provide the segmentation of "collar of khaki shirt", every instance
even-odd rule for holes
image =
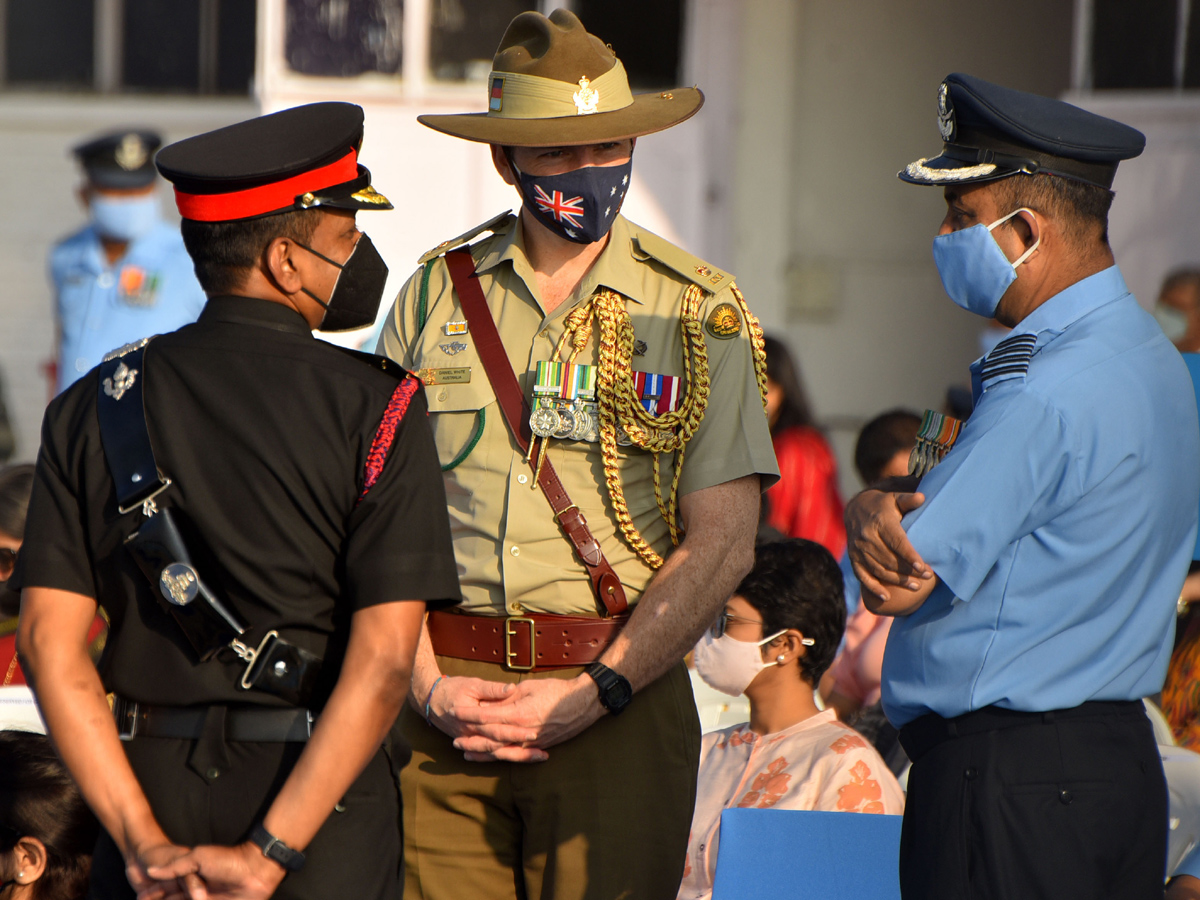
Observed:
[[[636,266],[628,265],[631,260],[642,261],[651,257],[638,246],[636,228],[619,213],[610,231],[608,244],[577,286],[570,303],[563,305],[568,309],[590,296],[601,286],[608,288],[640,305],[641,278]],[[541,304],[534,271],[525,253],[523,235],[524,226],[522,217],[518,216],[513,222],[497,229],[495,238],[487,252],[476,265],[476,272],[482,273],[492,269],[507,261],[511,263],[514,271],[525,283],[532,296]]]

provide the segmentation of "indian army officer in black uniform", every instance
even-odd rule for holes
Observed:
[[[354,220],[357,209],[391,209],[357,159],[363,132],[363,110],[348,103],[321,103],[269,115],[180,142],[161,151],[156,165],[174,184],[186,243],[209,299],[198,322],[119,353],[60,396],[47,410],[26,537],[16,578],[23,591],[19,645],[52,739],[106,831],[94,859],[92,897],[173,895],[392,898],[401,894],[397,745],[384,742],[406,692],[423,613],[459,599],[443,486],[419,380],[383,358],[346,352],[313,338],[311,329],[340,330],[373,322],[388,270]],[[98,675],[86,654],[85,635],[99,601],[113,624]],[[113,452],[118,441],[132,447],[142,401],[154,463],[129,475],[137,454]],[[173,523],[183,547],[171,547]]]

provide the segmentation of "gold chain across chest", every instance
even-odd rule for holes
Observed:
[[[556,360],[573,364],[593,336],[595,324],[599,325],[599,355],[596,391],[600,417],[600,440],[605,479],[621,533],[631,548],[650,568],[658,569],[664,561],[637,530],[626,502],[618,466],[617,447],[618,426],[633,445],[653,453],[653,480],[658,510],[667,524],[673,545],[678,545],[683,534],[678,522],[678,488],[687,446],[703,420],[710,396],[708,351],[699,311],[705,295],[698,285],[691,284],[684,293],[680,317],[683,351],[683,383],[677,408],[656,417],[639,402],[632,363],[635,340],[634,328],[623,297],[612,290],[601,289],[564,318],[564,331],[555,348]],[[766,387],[765,352],[762,329],[736,285],[730,288],[748,327],[756,380],[765,409]],[[661,455],[675,453],[673,476],[664,497],[661,474]],[[540,449],[535,451],[536,435],[530,445],[530,455],[539,452],[539,469],[550,438],[542,436]]]

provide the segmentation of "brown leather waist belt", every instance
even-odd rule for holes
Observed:
[[[428,613],[426,625],[434,651],[438,655],[496,663],[512,671],[536,671],[589,665],[598,659],[628,621],[628,616],[605,618],[547,615],[503,617],[462,614],[438,610]]]

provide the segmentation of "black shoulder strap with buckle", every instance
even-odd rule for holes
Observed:
[[[247,665],[237,684],[240,688],[261,690],[305,706],[318,676],[321,658],[281,638],[276,630],[270,630],[255,649],[241,640],[248,629],[234,611],[209,588],[197,572],[170,508],[159,508],[156,498],[173,483],[157,466],[147,424],[143,390],[148,339],[100,364],[97,412],[104,455],[116,487],[118,511],[122,516],[140,510],[145,520],[124,544],[150,584],[153,596],[180,628],[200,661],[207,661],[227,646]]]

